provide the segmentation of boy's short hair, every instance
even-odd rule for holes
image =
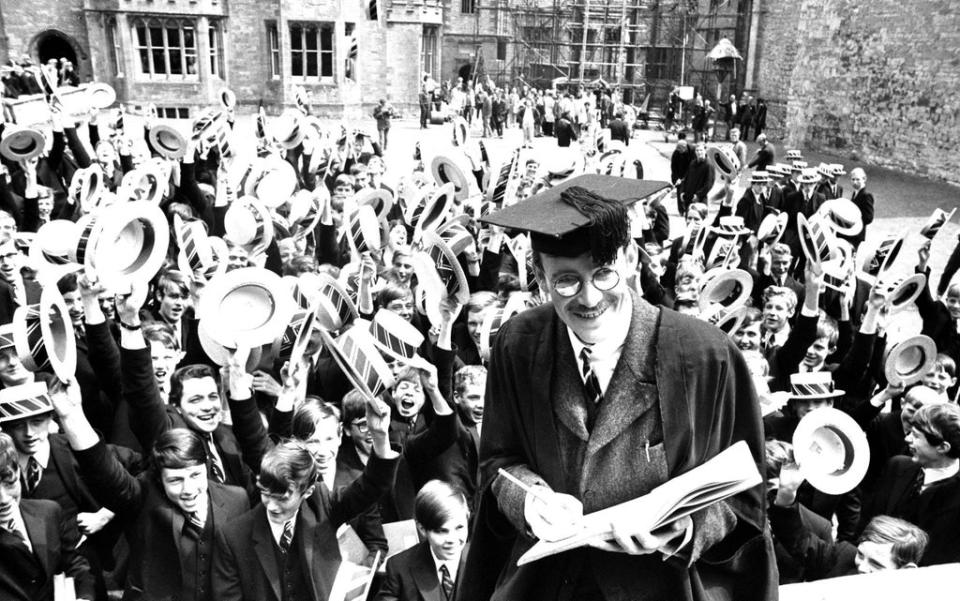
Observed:
[[[77,291],[79,288],[78,279],[76,273],[69,273],[61,277],[57,282],[57,286],[58,290],[61,294],[65,294]]]
[[[822,338],[829,338],[829,347],[836,347],[839,337],[839,333],[837,321],[832,317],[821,311],[817,326],[816,335],[817,339]]]
[[[706,219],[709,210],[707,205],[705,203],[695,202],[688,206],[687,211],[687,215],[692,211],[696,211],[699,215],[701,219]]]
[[[291,432],[292,436],[301,441],[309,439],[316,432],[316,424],[323,419],[333,419],[339,423],[341,419],[341,411],[334,405],[316,396],[311,395],[306,397],[295,411],[292,419]]]
[[[787,305],[788,311],[791,315],[795,312],[798,302],[796,293],[791,289],[786,287],[771,285],[764,290],[762,295],[763,305],[765,305],[772,299],[776,297],[783,297]]]
[[[935,361],[934,370],[944,370],[951,378],[956,376],[956,364],[953,358],[944,353],[938,353]]]
[[[176,350],[180,350],[180,345],[170,325],[162,322],[151,322],[143,324],[143,333],[144,339],[148,342],[157,342],[170,349]]]
[[[911,421],[912,426],[923,434],[932,446],[937,446],[945,441],[951,446],[946,456],[956,459],[960,457],[960,407],[952,403],[939,403],[924,406],[915,413]]]
[[[267,451],[263,457],[257,479],[258,487],[269,493],[282,495],[288,492],[292,486],[296,490],[301,493],[317,482],[319,475],[319,469],[313,456],[302,442],[289,440],[280,443]]]
[[[414,516],[417,523],[427,531],[435,531],[440,529],[444,524],[452,519],[457,511],[462,511],[469,514],[469,508],[466,497],[460,489],[444,481],[435,479],[427,482],[420,490],[416,496],[414,508]]]
[[[789,246],[783,243],[777,243],[770,249],[771,255],[777,255],[779,256],[788,255],[792,257],[792,252]]]
[[[174,269],[163,271],[158,278],[156,289],[157,293],[160,297],[165,296],[168,286],[171,286],[181,294],[186,295],[190,295],[191,283],[186,274]]]
[[[879,544],[892,544],[891,556],[898,569],[908,564],[918,564],[922,558],[929,541],[927,533],[920,528],[904,520],[884,515],[878,515],[871,519],[858,540],[858,544],[867,541]]]
[[[485,367],[481,365],[466,365],[457,371],[454,376],[454,385],[453,390],[454,394],[462,394],[468,385],[476,384],[486,380],[487,372]]]
[[[745,309],[743,322],[741,324],[740,329],[742,329],[751,326],[756,323],[761,322],[763,318],[762,312],[760,309],[751,306]]]
[[[153,465],[158,469],[181,469],[206,464],[207,454],[206,446],[202,438],[196,433],[186,428],[172,428],[161,433],[157,438],[151,451],[151,458]]]
[[[377,303],[380,308],[384,308],[392,302],[401,299],[408,297],[413,297],[410,288],[396,284],[387,284],[377,293]]]
[[[19,454],[11,436],[4,432],[0,432],[0,480],[7,482],[15,480],[19,477]]]
[[[342,422],[348,426],[354,420],[366,417],[366,410],[367,404],[363,394],[358,389],[352,389],[342,398]]]
[[[168,398],[170,405],[179,406],[183,391],[183,381],[191,379],[197,379],[209,377],[213,379],[218,388],[220,383],[219,374],[206,364],[190,364],[177,369],[171,377],[169,397]]]
[[[498,299],[496,293],[484,290],[486,291],[478,291],[471,294],[466,305],[466,314],[483,310],[496,303]]]

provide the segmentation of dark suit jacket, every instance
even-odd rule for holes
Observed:
[[[169,429],[188,426],[176,407],[164,404],[157,390],[149,348],[130,350],[121,347],[121,361],[123,392],[130,409],[130,426],[143,449],[150,449],[158,435]],[[259,461],[262,455],[254,454],[253,449],[241,448],[231,426],[221,424],[213,433],[213,439],[224,466],[226,484],[238,486],[248,491],[255,499],[252,468],[259,472]],[[238,411],[257,411],[255,403],[238,403]]]
[[[133,478],[109,453],[106,446],[101,442],[91,448],[75,453],[85,478],[90,484],[99,501],[116,514],[124,524],[131,550],[131,560],[125,588],[125,600],[176,598],[180,593],[186,573],[193,579],[196,568],[185,562],[180,554],[178,541],[184,526],[184,515],[168,501],[154,473],[149,472]],[[247,495],[242,489],[210,482],[208,492],[215,531],[222,527],[227,521],[249,509]]]
[[[386,552],[389,548],[383,529],[379,506],[375,505],[348,521],[350,525],[371,553],[379,550]],[[350,485],[363,475],[363,466],[356,453],[352,440],[345,438],[338,453],[334,483],[334,491],[341,493]],[[356,461],[341,461],[341,455],[347,456],[347,449],[353,449],[353,457]]]
[[[466,427],[455,411],[454,415],[435,418],[435,420],[446,420],[456,428],[456,440],[440,454],[426,460],[423,464],[411,468],[414,478],[415,488],[420,489],[428,480],[439,479],[458,486],[463,490],[472,509],[478,485],[479,466],[478,459],[478,438],[475,427]]]
[[[840,235],[839,237],[848,241],[856,248],[862,243],[866,236],[867,227],[874,219],[874,200],[873,195],[864,188],[858,192],[853,194],[852,201],[860,210],[864,226],[862,231],[857,236],[846,236]]]
[[[622,141],[625,145],[629,145],[630,133],[626,122],[621,119],[614,119],[609,124],[611,141],[618,140]]]
[[[910,456],[896,456],[889,460],[872,498],[866,502],[861,521],[861,530],[875,515],[887,515],[904,519],[923,529],[930,537],[929,543],[920,565],[933,565],[960,561],[960,545],[957,541],[957,534],[960,530],[960,474],[930,485],[917,498],[910,493],[912,484],[921,468]]]
[[[79,535],[75,519],[65,516],[57,503],[49,500],[21,499],[19,507],[32,546],[34,556],[39,560],[45,581],[37,588],[23,581],[24,575],[14,571],[8,566],[0,564],[0,597],[5,601],[53,601],[53,575],[63,573],[74,578],[77,597],[94,600],[94,580],[86,559],[76,551]],[[35,597],[29,591],[40,592]]]
[[[390,558],[386,566],[386,576],[374,601],[455,601],[458,597],[459,579],[463,571],[469,548],[469,544],[463,549],[458,570],[458,580],[454,584],[454,592],[450,599],[446,600],[441,589],[435,563],[428,543],[424,541]]]
[[[370,458],[362,476],[343,490],[330,495],[324,486],[316,487],[314,494],[301,505],[298,515],[294,540],[297,544],[291,551],[299,555],[310,589],[302,592],[306,600],[321,601],[328,599],[341,559],[336,534],[339,526],[370,507],[389,489],[395,474],[397,460],[383,460],[374,456]],[[275,544],[263,504],[229,522],[219,533],[213,567],[214,598],[218,601],[281,601],[280,579],[275,554]]]
[[[763,306],[763,293],[765,289],[775,283],[773,276],[765,274],[758,274],[752,291],[752,295],[755,307],[762,310]],[[784,286],[794,291],[797,297],[798,304],[798,308],[802,306],[805,293],[804,286],[791,276],[787,275],[784,280]]]
[[[650,315],[653,309],[631,294],[634,310],[624,348],[592,431],[586,432],[586,401],[566,329],[550,303],[524,312],[507,322],[496,339],[487,386],[484,433],[481,443],[481,488],[473,539],[461,589],[461,600],[486,599],[555,599],[570,590],[574,559],[587,559],[598,584],[610,601],[707,598],[706,588],[725,587],[732,599],[774,599],[777,583],[772,544],[766,529],[765,498],[762,484],[694,515],[694,537],[683,558],[664,561],[654,556],[633,556],[589,550],[562,553],[518,568],[514,560],[535,542],[523,533],[523,490],[507,486],[495,494],[491,486],[501,467],[527,468],[536,476],[520,475],[582,499],[586,513],[635,497],[636,488],[645,484],[632,477],[639,468],[637,449],[648,448],[665,462],[666,478],[690,470],[739,440],[747,441],[759,466],[763,460],[760,416],[748,368],[730,338],[707,323],[666,310]],[[646,446],[642,429],[634,426],[650,408],[649,402],[637,402],[638,387],[648,383],[643,355],[655,340],[655,383],[662,428],[662,445]],[[579,456],[583,466],[580,474],[567,474],[562,466]]]
[[[787,194],[784,200],[784,209],[788,214],[788,222],[781,241],[791,247],[795,258],[803,256],[799,241],[798,224],[798,215],[802,213],[807,218],[813,215],[819,207],[825,200],[821,194],[814,192],[811,197],[809,202],[806,201],[801,190]]]

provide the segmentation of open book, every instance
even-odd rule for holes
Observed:
[[[518,565],[523,565],[551,555],[597,542],[613,539],[612,523],[633,523],[641,530],[653,531],[683,517],[694,513],[718,501],[752,488],[763,481],[747,443],[741,440],[703,464],[666,482],[643,496],[583,516],[581,531],[567,538],[552,542],[540,541],[519,558]]]

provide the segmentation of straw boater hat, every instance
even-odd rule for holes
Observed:
[[[158,204],[144,201],[136,201],[115,204],[102,208],[88,220],[82,218],[78,221],[79,239],[71,257],[72,261],[85,265],[92,270],[107,288],[121,290],[134,282],[147,281],[159,271],[166,257],[170,239],[168,222]]]
[[[45,145],[45,140],[43,135],[40,131],[30,128],[8,124],[4,130],[0,145],[0,154],[12,161],[18,162],[35,158],[43,152]]]
[[[834,495],[844,494],[857,486],[866,474],[870,460],[870,449],[864,432],[848,413],[832,408],[820,408],[810,412],[800,420],[792,439],[795,458],[801,474],[813,487],[822,492]]]
[[[425,310],[432,324],[439,325],[443,320],[439,309],[441,302],[450,296],[455,296],[460,304],[466,304],[470,293],[465,274],[453,252],[445,242],[433,232],[425,232],[423,237],[424,251],[415,253],[412,260],[419,287],[425,291]]]
[[[765,244],[772,246],[778,243],[786,230],[789,215],[785,212],[770,213],[765,216],[758,227],[757,234],[758,239]]]
[[[288,109],[273,121],[271,129],[273,139],[285,149],[291,149],[296,147],[302,140],[305,133],[305,129],[303,125],[303,113],[298,110],[292,109]]]
[[[27,369],[35,372],[50,369],[63,381],[68,381],[75,376],[77,356],[74,328],[65,301],[55,285],[44,286],[39,304],[19,307],[14,313],[13,322],[13,338],[18,357]]]
[[[836,257],[838,253],[836,239],[830,223],[821,216],[815,215],[808,220],[803,214],[797,214],[797,222],[802,250],[807,260],[812,264],[819,265]]]
[[[381,245],[380,226],[372,205],[367,204],[359,207],[346,218],[346,224],[347,239],[352,252],[358,255],[367,252],[379,250]]]
[[[935,366],[937,354],[936,343],[930,338],[923,335],[917,335],[906,339],[897,344],[887,351],[884,363],[884,371],[887,381],[892,384],[901,383],[905,386],[909,386],[922,380]]]
[[[745,226],[743,216],[728,216],[720,217],[718,226],[713,228],[714,232],[719,236],[728,237],[746,236],[754,232]]]
[[[111,107],[116,101],[116,93],[113,87],[108,84],[100,82],[95,82],[87,85],[86,92],[89,104],[92,108],[101,110]]]
[[[382,222],[386,222],[387,217],[394,204],[394,200],[393,196],[389,190],[381,188],[376,189],[372,188],[368,188],[357,192],[354,196],[354,201],[357,206],[369,205],[373,208],[378,219]]]
[[[831,221],[834,230],[838,235],[851,236],[857,236],[863,229],[863,221],[861,212],[858,206],[849,199],[841,198],[827,200],[821,205],[817,212]]]
[[[819,182],[819,177],[815,169],[808,169],[805,167],[800,168],[800,175],[797,181],[801,184],[814,184]]]
[[[408,362],[413,359],[425,339],[418,329],[394,312],[381,308],[374,316],[370,326],[370,332],[376,345],[389,361],[395,361]]]
[[[520,149],[516,148],[510,153],[509,157],[500,167],[496,178],[492,185],[487,188],[488,197],[487,201],[498,207],[503,204],[508,186],[516,174],[519,163]]]
[[[354,322],[360,316],[353,298],[347,291],[338,281],[327,274],[317,274],[319,281],[319,293],[329,299],[335,309],[337,320],[336,327],[328,328],[332,331],[340,330]]]
[[[159,123],[150,128],[148,136],[152,147],[165,158],[173,160],[178,160],[186,154],[187,141],[181,133],[170,125]]]
[[[78,201],[83,212],[87,213],[97,206],[102,196],[107,190],[104,181],[104,175],[98,164],[93,164],[90,167],[76,170],[71,180],[70,190],[78,189]]]
[[[411,217],[414,227],[413,242],[419,242],[424,233],[434,231],[444,223],[454,206],[454,197],[455,191],[452,183],[447,183],[432,191],[428,196],[424,197],[422,204],[412,209]]]
[[[734,180],[740,172],[741,166],[739,158],[736,154],[731,146],[723,146],[707,148],[707,161],[712,164],[719,176],[725,181],[730,182]]]
[[[224,217],[225,237],[231,242],[244,248],[249,252],[261,252],[267,248],[273,239],[274,232],[273,221],[267,208],[257,197],[243,196],[231,204]]]
[[[224,346],[234,348],[241,344],[251,347],[269,344],[282,335],[284,329],[291,319],[296,307],[289,290],[279,275],[262,268],[249,267],[230,271],[213,278],[207,286],[199,304],[198,317],[204,325],[211,339]]]
[[[153,203],[159,203],[163,198],[167,190],[168,182],[164,174],[156,164],[146,163],[124,174],[121,183],[116,192],[118,198],[121,202],[132,201],[143,201]]]
[[[0,423],[5,423],[53,413],[54,409],[46,383],[42,381],[34,382],[5,388],[0,391]]]
[[[320,330],[325,346],[351,384],[365,396],[368,400],[375,397],[393,386],[394,380],[391,368],[378,351],[376,343],[369,330],[369,323],[358,319],[355,325],[335,339],[326,330]]]
[[[764,184],[770,182],[770,174],[766,171],[754,171],[751,173],[750,182],[751,184],[760,183]]]
[[[917,273],[905,278],[900,278],[891,283],[886,289],[884,293],[890,314],[896,313],[906,309],[913,304],[923,291],[926,285],[926,275]]]
[[[458,154],[454,152],[436,154],[431,161],[430,168],[435,181],[441,187],[449,183],[453,185],[455,198],[462,201],[471,195],[476,186],[476,182],[468,166],[461,158],[462,152]]]
[[[802,153],[800,150],[793,149],[787,150],[785,156],[786,160],[791,161],[802,161],[803,157],[802,158]]]
[[[930,240],[934,238],[943,226],[950,221],[957,209],[955,208],[948,213],[938,207],[931,215],[927,222],[921,230],[921,235]]]
[[[486,312],[484,320],[481,325],[479,339],[479,350],[481,357],[488,359],[496,335],[501,327],[514,315],[523,311],[527,308],[524,299],[524,294],[520,292],[512,292],[503,307],[490,310]]]
[[[864,254],[862,270],[868,276],[876,277],[890,269],[896,260],[902,248],[905,239],[905,235],[891,234],[882,239],[877,246],[869,249]]]
[[[740,269],[727,269],[722,267],[709,270],[703,277],[704,282],[698,298],[698,303],[701,311],[706,311],[719,303],[727,312],[745,304],[751,293],[753,286],[753,280],[749,273]]]
[[[295,191],[297,184],[297,177],[295,169],[290,163],[276,155],[271,155],[267,157],[258,158],[252,163],[250,172],[247,176],[244,185],[244,194],[255,196],[269,208],[275,208],[283,204]]]

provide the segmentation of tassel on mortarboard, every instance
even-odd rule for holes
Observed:
[[[561,192],[561,200],[589,219],[589,223],[585,226],[589,233],[591,253],[596,264],[601,265],[611,263],[616,258],[618,250],[629,241],[629,221],[626,208],[622,203],[607,199],[580,186],[572,186]]]

